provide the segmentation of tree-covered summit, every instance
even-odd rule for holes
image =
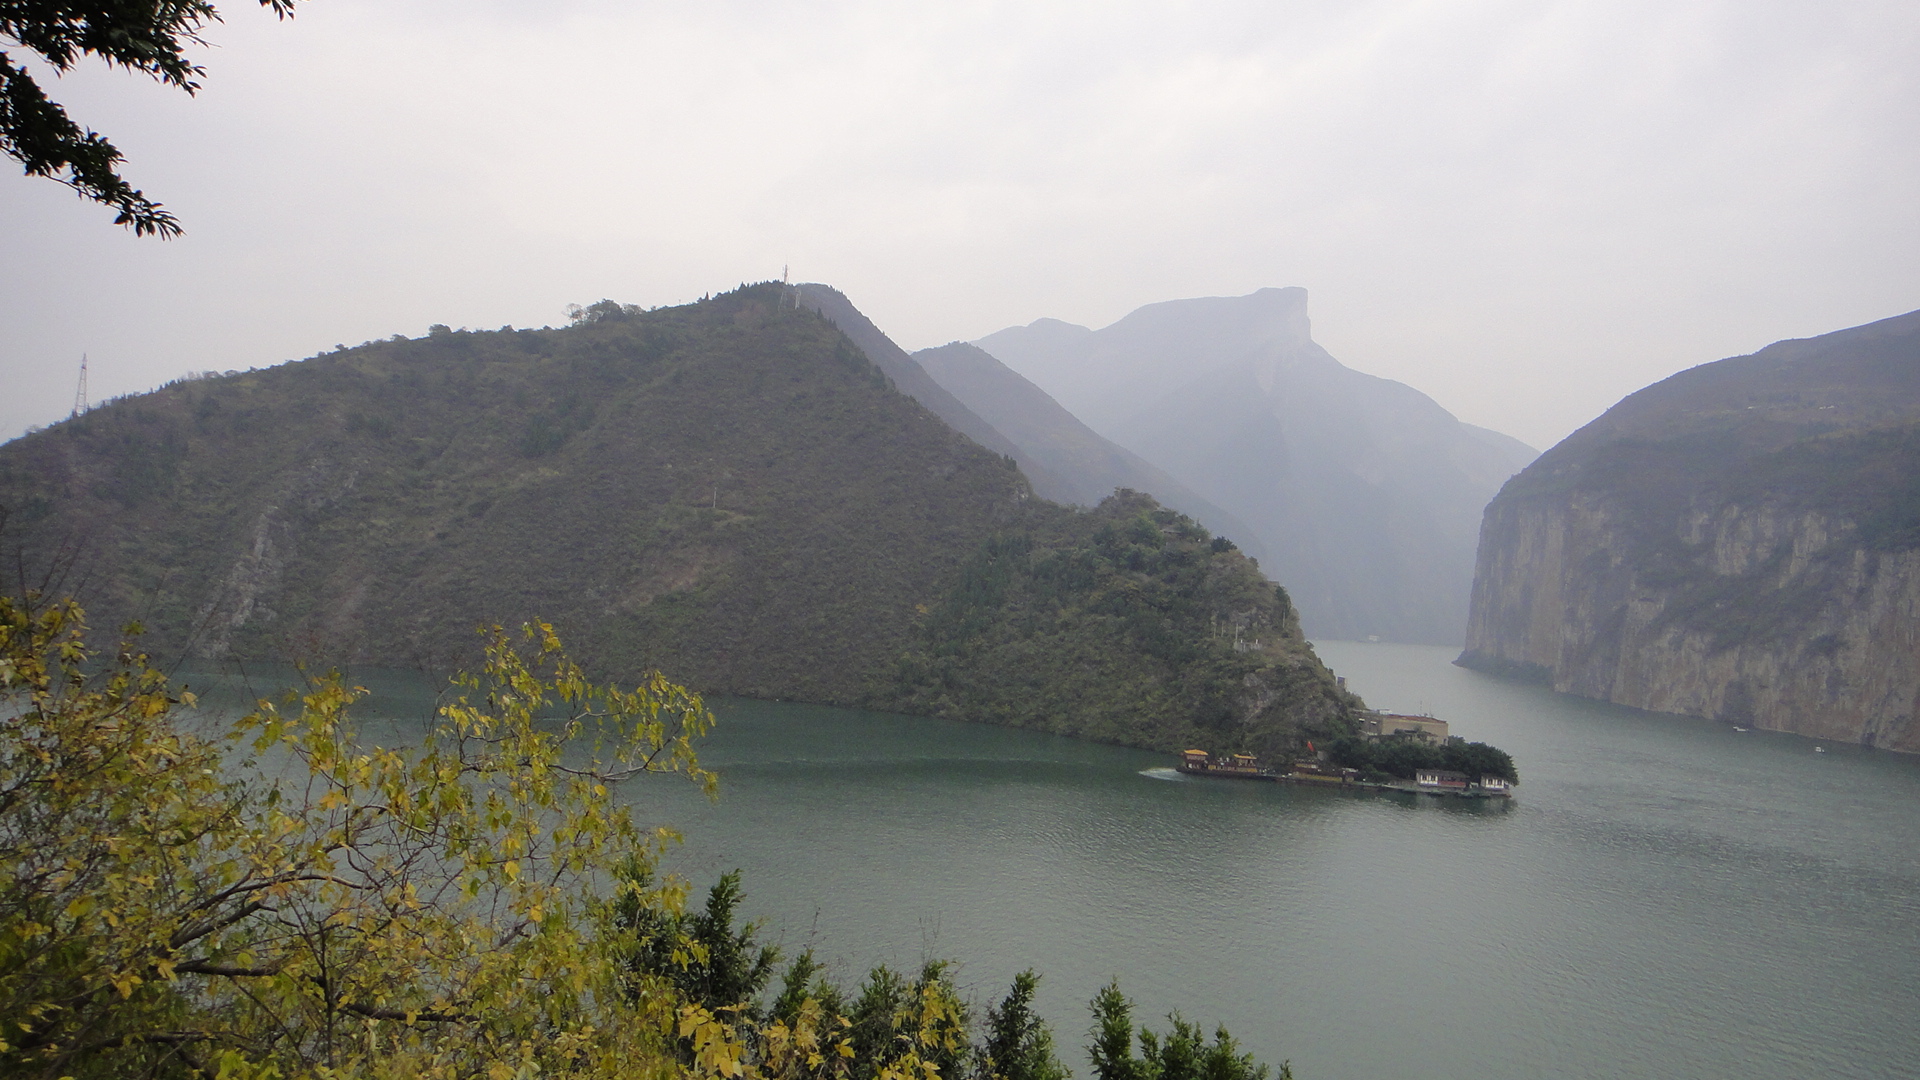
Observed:
[[[921,624],[922,644],[900,663],[897,704],[912,711],[1001,723],[1169,751],[1195,746],[1278,755],[1298,749],[1307,738],[1344,731],[1357,699],[1340,688],[1304,639],[1286,589],[1269,581],[1232,543],[1138,493],[1121,490],[1090,512],[1035,514],[1024,529],[1002,533],[983,543]]]

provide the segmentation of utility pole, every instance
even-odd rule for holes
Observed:
[[[89,411],[88,390],[88,363],[87,356],[84,352],[79,369],[78,380],[74,405],[70,418],[75,418]]]

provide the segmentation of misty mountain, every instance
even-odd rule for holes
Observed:
[[[1512,437],[1463,423],[1424,394],[1406,385],[1347,369],[1311,339],[1306,290],[1269,288],[1246,296],[1191,299],[1148,305],[1099,331],[1051,319],[999,331],[974,343],[1038,385],[1096,432],[1151,462],[1248,525],[1264,552],[1263,567],[1291,590],[1309,636],[1457,644],[1465,628],[1480,515],[1501,484],[1536,455]]]
[[[941,385],[1042,466],[1071,486],[1064,501],[1091,506],[1120,488],[1144,492],[1235,540],[1255,558],[1264,555],[1258,539],[1250,528],[1161,469],[1092,430],[1040,388],[979,347],[963,342],[913,352],[913,358]]]

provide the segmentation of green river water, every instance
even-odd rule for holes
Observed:
[[[791,953],[811,945],[850,984],[875,962],[912,967],[928,956],[957,959],[959,984],[984,1004],[1026,966],[1043,973],[1039,1006],[1053,1021],[1066,1063],[1084,1076],[1085,1001],[1114,976],[1148,1023],[1175,1009],[1207,1026],[1222,1022],[1263,1060],[1290,1059],[1300,1079],[1920,1077],[1920,759],[1643,713],[1557,695],[1451,667],[1452,649],[1324,642],[1320,655],[1375,707],[1435,713],[1461,734],[1511,751],[1523,779],[1511,803],[1478,804],[1178,776],[1165,756],[1004,729],[802,705],[738,701],[716,703],[722,722],[702,754],[722,775],[722,798],[711,804],[680,783],[651,781],[631,789],[644,818],[677,826],[687,838],[669,864],[702,889],[726,869],[743,870],[747,913]]]

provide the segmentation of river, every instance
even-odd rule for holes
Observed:
[[[849,985],[875,962],[915,968],[925,956],[956,959],[959,984],[984,1005],[1026,966],[1043,973],[1038,1006],[1054,1023],[1064,1061],[1084,1077],[1088,998],[1113,977],[1154,1027],[1174,1008],[1208,1027],[1221,1022],[1264,1061],[1290,1060],[1300,1080],[1411,1076],[1461,1079],[1914,1077],[1920,1068],[1920,759],[1582,701],[1452,667],[1453,649],[1323,642],[1319,654],[1375,707],[1437,714],[1457,733],[1510,751],[1523,780],[1512,802],[1489,805],[1178,776],[1165,756],[1004,729],[794,704],[719,701],[721,724],[702,754],[723,776],[717,803],[671,781],[652,780],[631,789],[645,819],[677,825],[687,840],[668,862],[702,889],[728,868],[744,871],[745,912],[790,953],[811,945]]]

